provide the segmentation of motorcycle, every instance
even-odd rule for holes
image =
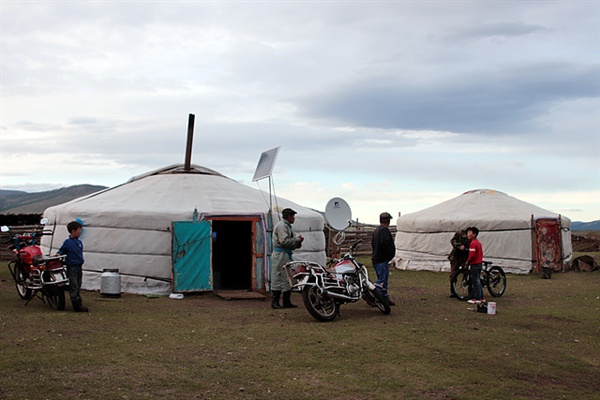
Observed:
[[[339,314],[341,305],[356,302],[362,298],[371,306],[377,308],[386,315],[392,311],[386,299],[369,279],[366,267],[357,261],[352,255],[358,245],[363,240],[359,240],[352,245],[347,253],[340,259],[333,259],[324,267],[317,263],[305,261],[292,261],[285,265],[287,275],[293,290],[301,292],[305,308],[317,320],[323,322],[333,321]]]
[[[53,309],[65,310],[65,290],[68,290],[68,279],[64,263],[66,255],[54,256],[43,256],[37,241],[44,235],[52,235],[52,230],[42,230],[26,233],[10,235],[11,244],[9,248],[15,255],[15,259],[8,262],[8,267],[14,280],[18,295],[28,303],[36,296]],[[8,227],[2,225],[1,230],[5,233],[10,231]]]

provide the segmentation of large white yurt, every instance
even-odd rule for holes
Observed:
[[[152,294],[167,294],[173,291],[180,292],[226,290],[250,290],[264,293],[269,290],[269,279],[272,226],[281,218],[280,211],[289,206],[297,211],[294,232],[305,237],[302,248],[294,251],[294,259],[325,263],[324,219],[319,213],[282,198],[270,199],[269,194],[242,184],[208,168],[195,165],[186,168],[182,165],[174,165],[132,178],[124,184],[47,209],[43,214],[48,220],[47,227],[54,230],[53,236],[44,237],[42,244],[44,251],[54,253],[68,236],[66,225],[74,219],[83,223],[84,262],[83,289],[100,290],[104,271],[118,268],[122,292]],[[269,213],[271,206],[276,212]]]
[[[561,269],[564,261],[568,261],[572,255],[570,219],[537,206],[517,199],[499,191],[487,189],[479,189],[466,192],[457,197],[417,212],[400,216],[397,221],[395,265],[398,269],[440,271],[449,271],[450,264],[447,258],[452,248],[450,242],[455,232],[473,226],[480,230],[478,238],[482,244],[484,252],[484,259],[502,267],[506,272],[524,274],[544,268]]]

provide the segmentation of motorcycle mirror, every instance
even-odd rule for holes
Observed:
[[[48,223],[48,219],[49,218],[45,217],[41,219],[40,224],[42,225],[46,225]]]
[[[8,226],[3,226],[0,228],[1,232],[8,232],[9,230]]]

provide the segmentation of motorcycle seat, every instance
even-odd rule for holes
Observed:
[[[35,266],[39,266],[40,264],[44,264],[45,260],[45,257],[42,255],[35,255],[32,259],[32,265]]]

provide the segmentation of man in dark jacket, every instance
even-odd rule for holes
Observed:
[[[451,267],[449,279],[451,288],[456,279],[456,276],[460,267],[465,265],[469,254],[469,245],[470,241],[467,237],[467,231],[458,229],[455,233],[450,242],[452,246],[452,251],[448,257]],[[450,297],[455,297],[451,289]]]
[[[385,212],[380,215],[380,224],[375,230],[372,235],[372,254],[371,259],[377,275],[377,280],[375,284],[391,306],[396,304],[389,298],[388,291],[389,263],[393,258],[395,254],[395,247],[394,240],[390,231],[389,227],[392,217],[389,213]]]

